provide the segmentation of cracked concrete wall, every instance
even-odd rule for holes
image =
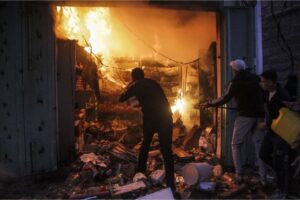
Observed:
[[[263,50],[263,55],[264,69],[275,69],[278,73],[279,81],[283,86],[286,84],[288,75],[292,73],[298,76],[298,79],[300,78],[300,22],[300,2],[296,1],[274,1],[272,6],[271,1],[262,1],[262,28]],[[291,68],[291,57],[288,49],[289,47],[291,51],[294,59],[294,69]],[[298,95],[300,95],[300,84],[298,80]],[[281,37],[278,31],[278,27],[280,27],[280,30],[284,39]],[[276,24],[276,19],[279,25]]]

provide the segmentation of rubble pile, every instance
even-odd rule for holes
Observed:
[[[154,136],[151,145],[145,174],[136,173],[138,155],[142,139],[142,124],[139,112],[125,105],[113,109],[113,104],[98,105],[96,112],[83,108],[76,111],[75,125],[76,129],[76,141],[77,155],[75,160],[67,166],[59,180],[51,183],[49,177],[44,178],[44,182],[34,180],[32,185],[37,183],[39,192],[33,193],[31,188],[21,187],[32,192],[29,194],[19,191],[17,185],[11,198],[69,198],[76,199],[111,198],[119,199],[123,198],[138,199],[161,198],[174,198],[173,193],[166,187],[164,166],[157,133]],[[269,198],[270,194],[263,191],[257,175],[253,170],[245,175],[243,184],[238,184],[234,179],[234,174],[224,170],[216,155],[216,131],[211,127],[200,127],[196,125],[191,128],[185,127],[181,120],[177,120],[173,126],[173,147],[176,188],[181,199],[218,199],[239,198],[248,199],[257,198],[264,199]],[[128,113],[130,109],[131,120],[118,115],[123,112]],[[103,114],[99,109],[106,108],[106,116],[97,117],[97,112]],[[48,182],[47,186],[42,183]]]
[[[100,109],[104,109],[109,115],[106,121],[92,121],[88,122],[87,119],[93,119],[93,117],[87,117],[87,112],[81,110],[78,115],[77,125],[83,124],[78,135],[83,141],[77,140],[81,148],[78,148],[79,155],[77,161],[74,162],[72,172],[66,181],[72,186],[68,196],[71,198],[101,197],[115,198],[138,198],[161,190],[165,188],[165,171],[163,167],[163,159],[160,153],[158,135],[154,135],[149,154],[147,173],[143,174],[135,174],[135,170],[137,163],[137,156],[141,145],[142,131],[141,121],[137,120],[130,120],[121,119],[119,114],[123,112],[138,115],[135,110],[125,105],[116,107],[112,104],[100,105]],[[222,178],[230,175],[223,175],[222,168],[215,154],[216,144],[216,134],[214,129],[195,126],[188,130],[180,120],[174,123],[173,134],[173,151],[175,159],[175,174],[176,186],[181,196],[187,198],[191,195],[193,190],[203,191],[213,193],[228,192],[229,188],[234,188],[228,178]],[[196,175],[202,177],[189,184],[188,175],[184,174],[184,170],[191,164],[196,165],[202,163],[208,167],[205,172],[202,168],[196,169]],[[119,117],[114,118],[112,113]]]
[[[146,174],[136,173],[137,159],[138,153],[141,145],[142,133],[141,123],[117,118],[110,119],[105,121],[87,121],[86,111],[82,110],[78,113],[75,124],[77,128],[77,142],[78,151],[77,158],[68,168],[63,182],[51,184],[43,195],[25,196],[31,198],[39,197],[42,198],[63,198],[82,199],[105,198],[116,198],[145,199],[153,197],[166,198],[173,198],[173,193],[166,189],[165,178],[165,170],[159,144],[158,137],[155,133],[150,149]],[[234,174],[225,172],[215,154],[216,146],[216,133],[214,129],[209,127],[203,128],[197,126],[187,129],[182,122],[178,121],[174,124],[173,133],[173,149],[175,169],[175,179],[177,191],[182,199],[201,199],[218,198],[222,199],[235,198],[245,198],[249,199],[256,198],[264,199],[269,198],[269,194],[264,193],[255,174],[248,173],[243,184],[237,184],[234,180]],[[23,196],[11,196],[15,198],[25,197]]]

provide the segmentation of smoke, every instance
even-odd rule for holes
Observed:
[[[177,26],[181,27],[184,26],[188,26],[193,20],[197,18],[197,13],[195,12],[187,12],[189,13],[183,12],[185,13],[176,13],[178,14],[177,17],[178,17],[177,22],[176,21]]]
[[[137,57],[143,56],[154,57],[157,55],[149,46],[154,48],[161,53],[175,60],[184,62],[188,62],[197,58],[200,50],[207,49],[211,42],[216,40],[216,14],[211,12],[198,12],[188,11],[168,10],[148,8],[110,8],[111,16],[114,23],[112,30],[113,38],[115,38],[115,42],[118,43],[121,48],[116,48],[115,52],[124,56],[128,54]],[[159,59],[165,59],[161,55]]]
[[[188,62],[197,58],[200,50],[207,49],[211,42],[216,40],[216,13],[212,12],[203,12],[162,9],[146,8],[113,7],[109,8],[65,7],[56,7],[56,11],[55,30],[57,36],[66,38],[79,40],[79,45],[86,45],[86,41],[93,43],[94,50],[100,50],[105,56],[120,57],[151,57],[156,59],[167,60],[163,57],[159,53],[163,54],[170,58],[183,62]]]

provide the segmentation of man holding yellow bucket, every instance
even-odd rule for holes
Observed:
[[[279,116],[280,109],[284,107],[283,101],[289,101],[290,97],[286,90],[283,89],[277,82],[277,75],[276,71],[272,70],[266,70],[261,75],[261,86],[266,92],[266,119],[267,133],[265,136],[261,145],[260,154],[260,158],[267,164],[273,168],[276,174],[277,185],[277,189],[273,195],[274,198],[285,198],[288,191],[290,155],[290,145],[271,129],[272,122]],[[288,124],[285,125],[288,126]]]

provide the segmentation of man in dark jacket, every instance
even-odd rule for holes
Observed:
[[[274,194],[274,198],[284,198],[288,192],[289,172],[290,149],[289,144],[272,131],[271,127],[272,121],[278,117],[280,108],[284,107],[283,101],[287,101],[291,99],[290,98],[288,92],[280,86],[277,82],[277,75],[276,71],[272,70],[268,70],[261,74],[261,85],[263,89],[267,91],[266,98],[266,117],[267,133],[264,138],[261,147],[260,152],[260,156],[262,160],[274,169],[276,176],[278,191]]]
[[[144,138],[139,154],[138,168],[137,171],[140,172],[146,172],[146,163],[148,158],[148,154],[150,146],[154,133],[158,133],[160,145],[160,149],[163,156],[166,175],[167,185],[175,192],[174,175],[174,164],[172,150],[172,115],[169,103],[162,89],[158,83],[150,79],[144,78],[144,71],[140,68],[136,68],[132,70],[132,82],[127,86],[126,91],[121,94],[120,101],[123,102],[133,97],[137,99],[142,109],[143,115],[143,134]]]
[[[236,171],[235,180],[239,183],[242,179],[243,170],[242,165],[242,153],[241,151],[244,140],[247,134],[251,132],[253,133],[252,138],[254,143],[255,149],[255,153],[260,175],[261,181],[264,185],[265,181],[266,171],[265,165],[259,157],[259,151],[260,147],[264,134],[263,130],[258,127],[258,123],[263,122],[264,117],[263,98],[263,92],[259,85],[259,78],[257,75],[253,74],[246,70],[246,66],[243,60],[238,59],[230,62],[234,77],[229,86],[226,93],[221,97],[212,101],[206,103],[205,107],[214,107],[222,105],[228,102],[233,98],[235,99],[237,106],[238,115],[235,120],[233,133],[231,145],[232,145],[232,154],[235,170]]]

